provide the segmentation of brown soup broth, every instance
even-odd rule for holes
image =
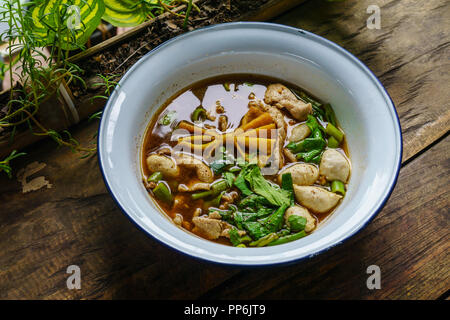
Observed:
[[[214,108],[219,104],[224,107],[224,114],[228,119],[228,125],[225,132],[231,132],[238,128],[243,117],[249,109],[248,104],[253,99],[264,100],[264,95],[268,85],[274,83],[280,83],[291,89],[304,90],[282,80],[259,75],[245,74],[235,74],[211,78],[200,81],[182,90],[174,95],[164,104],[160,108],[153,117],[148,126],[145,134],[142,152],[142,166],[143,178],[145,182],[150,174],[145,159],[151,154],[165,146],[174,147],[178,142],[170,140],[174,127],[158,123],[163,116],[171,112],[176,114],[174,123],[184,120],[191,122],[191,114],[197,107],[202,106],[207,110]],[[176,205],[170,206],[154,197],[149,190],[150,196],[155,200],[163,211],[172,219],[179,213],[183,216],[183,227],[199,236],[203,236],[193,230],[192,218],[196,208],[202,208],[204,199],[192,200],[190,192],[177,192],[178,184],[192,184],[197,178],[193,172],[182,168],[182,172],[177,181],[168,181],[173,194],[177,200]],[[287,125],[287,136],[289,136],[292,128],[300,123],[283,110],[283,114]],[[218,127],[218,115],[215,120],[206,120],[201,124],[205,127],[211,126]],[[345,139],[338,150],[349,158],[347,145]],[[311,212],[319,222],[326,218],[334,209],[324,214],[317,214]],[[230,241],[225,236],[212,241],[223,244],[230,245]],[[275,182],[275,176],[266,176],[266,178]],[[285,166],[293,165],[286,158]],[[321,101],[308,93],[312,97],[319,102]],[[225,88],[229,86],[229,91]],[[214,178],[219,179],[219,175]]]

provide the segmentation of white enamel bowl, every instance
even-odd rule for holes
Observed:
[[[194,257],[220,263],[239,265],[264,265],[284,263],[315,255],[342,242],[360,230],[379,212],[393,190],[401,164],[402,144],[400,125],[393,103],[384,88],[366,66],[348,52],[332,42],[306,31],[274,24],[260,23],[230,23],[201,29],[175,38],[158,47],[139,60],[124,76],[109,100],[102,117],[98,139],[99,160],[106,185],[119,206],[132,221],[147,233],[168,246]],[[141,181],[141,147],[146,126],[159,107],[175,93],[197,81],[214,76],[233,73],[250,73],[275,77],[300,86],[323,100],[331,103],[346,134],[353,168],[346,197],[334,213],[310,235],[297,241],[278,246],[263,248],[237,248],[218,244],[202,239],[175,226],[150,198]]]

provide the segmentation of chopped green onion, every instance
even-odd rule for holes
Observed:
[[[335,193],[339,193],[343,196],[344,196],[346,192],[345,190],[345,186],[343,182],[338,180],[333,180],[331,184],[331,191]]]
[[[342,142],[342,141],[344,137],[344,133],[334,126],[333,124],[329,123],[328,122],[326,129],[326,133],[331,136],[335,138],[339,143]]]
[[[228,186],[226,180],[219,180],[211,185],[212,191],[215,193],[213,194],[217,194],[223,191],[227,190]]]
[[[173,200],[172,194],[169,187],[165,182],[162,181],[161,180],[153,190],[153,192],[156,198],[162,201],[170,204]]]
[[[332,135],[330,138],[329,136],[328,143],[328,147],[331,148],[338,148],[340,144]]]
[[[192,194],[192,200],[196,200],[208,197],[212,195],[213,195],[213,191],[211,190],[207,190],[209,191],[205,191]]]
[[[196,200],[204,198],[215,195],[219,195],[223,191],[227,190],[228,186],[226,181],[224,180],[219,180],[211,185],[211,190],[196,193],[192,194],[192,200]]]
[[[150,184],[150,182],[156,183],[160,181],[161,179],[162,181],[163,176],[161,172],[154,172],[153,174],[149,176],[147,180]]]
[[[195,122],[200,121],[202,121],[206,119],[207,113],[206,115],[206,111],[202,106],[198,106],[194,111],[191,116],[191,120]]]

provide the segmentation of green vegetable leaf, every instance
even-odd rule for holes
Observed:
[[[244,196],[248,196],[254,193],[248,188],[244,175],[245,177],[245,170],[241,170],[241,171],[234,181],[234,185],[241,191]]]
[[[291,173],[284,173],[282,176],[282,181],[281,185],[283,190],[285,190],[290,193],[290,202],[291,206],[295,203],[294,196],[293,182]]]
[[[264,197],[269,202],[273,205],[277,206],[288,205],[290,204],[290,195],[286,190],[278,189],[268,182],[262,175],[259,166],[251,164],[249,167],[251,169],[247,171],[245,175],[245,179],[250,185],[250,189],[255,193]]]
[[[237,230],[233,228],[229,230],[229,232],[230,240],[234,247],[238,245],[242,243],[241,242],[239,234]]]
[[[254,194],[250,194],[250,195],[241,200],[239,204],[239,209],[245,211],[257,212],[259,210],[271,205],[271,204],[267,199],[262,196]],[[274,209],[269,209],[272,210]]]
[[[232,187],[235,179],[236,178],[234,174],[230,172],[224,172],[223,175],[223,177],[227,183],[228,187]]]
[[[284,213],[289,205],[281,205],[275,212],[269,216],[265,218],[259,220],[255,222],[251,221],[244,221],[243,225],[253,239],[257,240],[271,233],[279,231],[282,228],[283,224]]]

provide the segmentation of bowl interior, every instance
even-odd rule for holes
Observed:
[[[395,182],[401,157],[401,139],[397,116],[389,97],[377,80],[358,60],[339,47],[315,35],[296,29],[271,24],[251,23],[233,23],[200,30],[177,38],[164,44],[141,59],[123,78],[107,104],[101,123],[99,135],[99,157],[106,184],[120,206],[137,225],[162,242],[189,255],[217,262],[246,265],[259,265],[285,262],[313,255],[342,241],[357,231],[369,221],[385,202]],[[158,208],[148,195],[141,181],[140,154],[145,130],[153,115],[168,98],[193,83],[210,77],[234,73],[249,73],[275,77],[300,86],[323,100],[331,103],[346,134],[352,166],[352,172],[347,195],[337,210],[310,235],[297,241],[280,246],[261,248],[237,248],[224,246],[202,239],[176,227]]]

